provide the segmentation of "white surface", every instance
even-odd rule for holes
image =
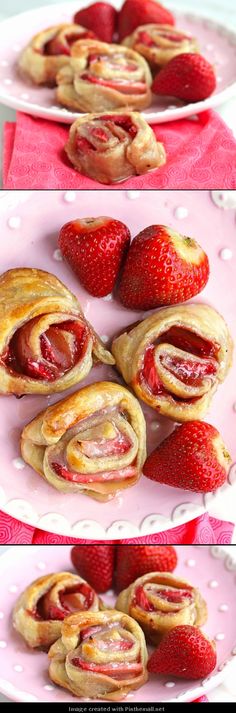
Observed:
[[[218,702],[236,702],[236,662],[232,663],[231,670],[224,683],[212,691],[208,693],[208,698],[211,703]],[[231,556],[236,557],[236,546],[223,546],[224,551],[229,553]],[[7,550],[9,549],[9,546],[0,546],[0,556]],[[11,701],[0,693],[0,702],[9,702]]]

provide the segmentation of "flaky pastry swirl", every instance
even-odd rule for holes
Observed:
[[[53,682],[71,691],[75,696],[104,699],[115,701],[122,700],[131,691],[140,688],[147,680],[148,676],[146,667],[147,661],[147,653],[144,635],[139,625],[130,617],[117,611],[105,611],[97,613],[81,613],[72,615],[63,622],[61,630],[61,638],[49,649],[49,676]]]
[[[148,24],[139,27],[129,36],[123,41],[123,45],[132,48],[143,56],[149,62],[151,66],[157,66],[161,67],[165,65],[174,57],[183,53],[193,53],[198,52],[197,40],[188,33],[177,29],[172,26],[166,25]]]

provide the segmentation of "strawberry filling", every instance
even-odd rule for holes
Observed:
[[[154,47],[157,45],[146,31],[142,31],[138,34],[136,42],[144,44],[146,46],[150,47]]]
[[[95,142],[100,142],[104,147],[107,143],[109,149],[110,140],[114,137],[118,138],[121,142],[127,135],[134,139],[137,134],[138,130],[129,117],[125,116],[116,116],[118,115],[110,116],[103,116],[103,126],[90,125],[89,123],[83,127],[87,134],[87,136],[81,136],[79,132],[76,133],[75,140],[75,149],[80,153],[86,154],[90,151],[96,151],[97,147]],[[126,136],[123,136],[119,129],[122,129]],[[94,122],[99,121],[101,124],[101,119],[95,119]],[[118,132],[116,129],[118,127]]]
[[[177,591],[165,589],[158,589],[158,586],[150,585],[150,593],[155,596],[160,600],[166,601],[171,604],[182,604],[186,599],[191,601],[192,597],[191,591],[185,590],[177,590]],[[147,612],[154,612],[158,610],[151,601],[149,601],[148,595],[145,591],[142,585],[141,585],[136,588],[133,600],[133,606],[138,607]]]
[[[66,589],[59,592],[59,599],[61,607],[50,601],[50,591],[41,597],[38,602],[36,608],[29,613],[37,620],[63,620],[70,613],[77,611],[82,611],[90,609],[94,600],[94,591],[90,586],[85,583],[82,583]]]
[[[124,94],[143,94],[146,90],[146,86],[145,82],[129,82],[124,79],[120,79],[106,80],[96,76],[90,74],[86,72],[80,75],[80,79],[90,82],[90,83],[105,87],[114,89]]]
[[[167,354],[160,357],[160,361],[166,369],[181,381],[187,385],[194,387],[200,386],[204,378],[209,377],[209,378],[215,375],[217,371],[217,365],[213,362],[199,362],[191,360],[183,359],[177,356],[173,357]]]
[[[83,32],[79,33],[74,32],[64,36],[63,40],[62,40],[56,36],[47,43],[45,45],[42,51],[43,54],[47,56],[67,55],[69,56],[71,52],[71,47],[76,41],[86,39],[95,39],[95,33],[88,31]]]
[[[141,585],[136,588],[135,593],[133,600],[133,604],[134,606],[138,606],[145,611],[150,612],[156,611],[155,610],[155,608],[151,602],[150,603],[148,597],[146,594],[143,587]]]
[[[150,390],[154,395],[158,395],[163,394],[165,390],[160,380],[156,369],[155,360],[155,346],[151,344],[146,350],[144,357],[143,364],[142,368],[140,372],[140,378],[145,381],[147,385]]]
[[[107,471],[87,474],[75,472],[70,470],[63,465],[56,462],[52,462],[51,467],[55,472],[57,476],[71,482],[86,484],[104,481],[125,480],[134,477],[136,473],[136,466],[127,466],[127,467],[111,471]]]
[[[161,335],[161,341],[172,345],[176,347],[200,357],[205,358],[211,357],[216,358],[220,348],[220,346],[205,339],[190,330],[179,327],[171,327],[169,330]]]
[[[85,661],[80,657],[76,657],[72,660],[72,664],[76,667],[86,671],[103,674],[117,680],[121,679],[128,678],[139,675],[142,671],[142,664],[137,662],[138,663],[121,663],[117,662],[113,664],[96,664],[91,662]]]

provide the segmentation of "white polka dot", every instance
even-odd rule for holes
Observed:
[[[175,687],[176,684],[173,682],[166,682],[168,683],[164,684],[166,688],[171,688]]]
[[[217,77],[217,82],[220,83],[223,81],[223,78],[220,76]]]
[[[15,666],[14,664],[14,671],[18,672],[20,672],[18,673],[23,672],[24,669],[23,668],[21,665],[16,664]]]
[[[233,254],[231,249],[229,248],[223,248],[219,253],[220,258],[225,261],[229,260],[231,259]]]
[[[28,93],[23,92],[20,96],[23,100],[28,100],[30,98]]]
[[[76,199],[76,192],[74,191],[68,191],[64,194],[63,198],[66,203],[73,203]]]
[[[60,249],[56,249],[53,253],[53,259],[57,261],[62,261],[63,259],[62,253],[61,253]]]
[[[5,67],[9,66],[9,61],[7,60],[1,60],[0,62],[0,66]]]
[[[44,570],[46,566],[46,565],[43,561],[39,561],[37,565],[37,568],[40,570]]]
[[[133,190],[129,191],[126,191],[126,195],[128,199],[133,200],[135,200],[139,198],[140,197],[140,193],[142,192]]]
[[[7,644],[5,641],[1,640],[0,643],[0,648],[2,649],[6,648]]]
[[[150,426],[151,431],[155,431],[159,429],[160,425],[157,421],[155,421],[151,423]]]
[[[54,689],[55,688],[51,685],[45,685],[44,688],[46,691],[53,691]]]
[[[16,469],[20,470],[24,469],[26,464],[25,463],[22,458],[19,457],[12,460],[12,464]]]
[[[12,593],[16,593],[18,590],[18,586],[14,585],[11,585],[9,588],[9,592]]]
[[[3,83],[8,86],[9,85],[11,85],[13,83],[11,79],[9,78],[7,78],[3,80]]]
[[[219,583],[215,580],[210,580],[208,586],[213,589],[218,587],[219,585]]]
[[[3,619],[4,618],[4,614],[1,610],[0,612],[0,619]]]
[[[15,44],[12,49],[14,50],[12,51],[19,52],[21,50],[21,46],[19,44]]]
[[[182,206],[178,206],[174,211],[174,216],[178,219],[183,219],[187,217],[189,213],[188,209],[186,207]]]
[[[186,561],[186,565],[189,567],[194,567],[196,563],[197,562],[193,559],[190,559]]]
[[[102,334],[101,339],[104,343],[107,343],[109,340],[109,336],[107,335],[103,335]]]
[[[214,45],[213,45],[209,43],[209,44],[206,45],[206,49],[209,51],[212,51],[214,49]]]
[[[109,294],[107,295],[101,299],[105,300],[103,301],[111,301],[112,299],[112,294]]]
[[[20,227],[21,223],[21,218],[18,216],[12,216],[8,221],[8,227],[11,229],[18,229]]]
[[[221,604],[218,609],[221,612],[227,612],[229,608],[227,604]]]
[[[215,638],[216,641],[223,641],[225,638],[225,634],[223,633],[219,633],[217,634],[216,634],[214,638]]]

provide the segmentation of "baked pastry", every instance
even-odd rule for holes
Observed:
[[[90,585],[83,579],[80,576],[65,572],[55,574],[51,574],[41,577],[30,584],[20,596],[15,606],[13,614],[13,626],[21,635],[31,648],[41,648],[48,649],[51,644],[57,640],[61,633],[62,620],[74,611],[85,611],[97,612],[99,609],[99,600],[97,595]]]
[[[77,111],[88,112],[102,112],[124,107],[141,110],[149,106],[152,98],[151,89],[152,77],[146,60],[137,53],[130,49],[119,45],[103,43],[95,40],[86,40],[75,43],[72,47],[70,62],[57,73],[57,99],[64,106]]]
[[[49,675],[53,682],[72,692],[75,696],[104,699],[118,701],[124,698],[128,693],[141,687],[147,680],[148,676],[146,667],[147,663],[147,653],[145,640],[141,627],[130,617],[115,610],[106,611],[95,613],[80,613],[71,615],[62,623],[61,638],[50,648],[48,656],[50,660]]]
[[[90,38],[95,38],[96,36],[93,32],[77,24],[61,24],[46,29],[35,35],[30,42],[24,49],[20,57],[18,65],[20,72],[34,83],[38,85],[44,85],[55,86],[57,73],[69,60],[72,45],[79,40]]]
[[[185,31],[178,30],[172,26],[156,24],[148,24],[139,27],[130,35],[123,40],[123,45],[131,48],[142,55],[149,62],[151,66],[157,66],[161,67],[165,65],[174,57],[183,53],[191,53],[198,52],[198,46],[195,38]]]
[[[199,591],[187,582],[170,573],[160,572],[151,572],[137,579],[126,589],[119,594],[116,604],[117,609],[128,614],[140,624],[148,640],[155,645],[160,641],[161,636],[174,627],[182,625],[192,625],[201,626],[207,621],[207,606]]]
[[[76,384],[86,377],[92,367],[94,360],[109,364],[114,364],[114,360],[109,351],[105,349],[101,341],[85,318],[79,303],[76,298],[60,280],[52,274],[33,268],[17,268],[4,273],[0,278],[0,392],[7,394],[13,393],[19,395],[30,393],[48,394],[62,391]]]
[[[139,478],[146,455],[146,443],[145,422],[142,410],[136,398],[126,388],[111,382],[98,382],[84,388],[45,410],[24,428],[21,439],[22,458],[55,488],[63,492],[81,492],[98,500],[105,501],[109,500],[119,491],[135,484]]]
[[[219,383],[224,381],[232,362],[233,343],[227,326],[222,316],[206,304],[188,304],[164,308],[129,329],[113,341],[112,352],[116,360],[116,365],[127,384],[131,386],[138,397],[162,414],[176,421],[182,422],[201,418],[206,412]]]
[[[133,175],[144,174],[159,167],[164,164],[166,159],[163,144],[157,141],[152,129],[138,112],[92,114],[78,119],[72,124],[65,150],[71,162],[78,171],[102,183],[110,184],[122,181]]]

